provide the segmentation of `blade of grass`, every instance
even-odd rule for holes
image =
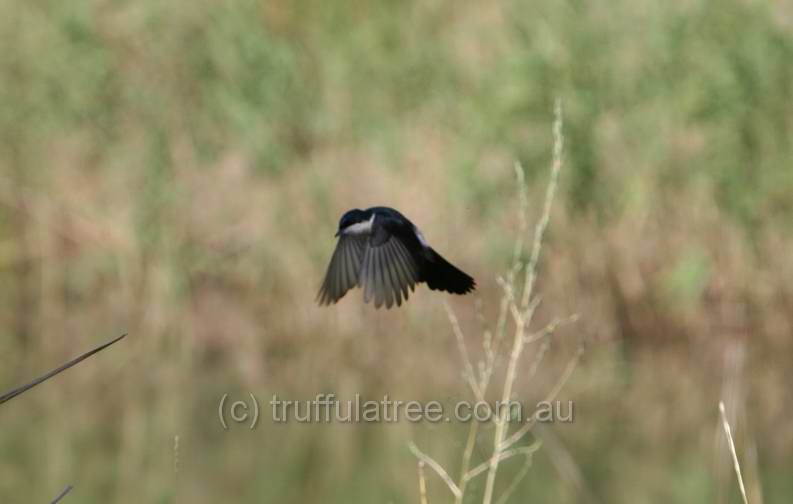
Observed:
[[[64,489],[51,503],[52,504],[56,504],[62,500],[73,488],[73,486],[71,485],[67,485]]]
[[[82,361],[124,338],[127,334],[125,333],[89,351],[84,353],[59,367],[26,384],[16,388],[0,396],[0,405],[25,392]]]

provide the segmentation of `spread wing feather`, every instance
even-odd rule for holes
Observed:
[[[363,287],[364,303],[373,300],[376,308],[385,304],[388,309],[393,305],[401,306],[402,302],[407,300],[410,292],[414,290],[419,278],[419,268],[405,244],[395,234],[376,246],[366,236],[342,235],[339,239],[331,259],[322,285],[317,295],[317,301],[322,305],[335,303],[345,295],[347,291],[356,286]]]
[[[322,285],[317,296],[317,301],[322,305],[335,303],[345,295],[348,290],[357,284],[362,261],[366,244],[364,238],[353,236],[341,236],[339,240],[333,254]]]
[[[418,267],[407,248],[396,235],[392,235],[382,244],[375,246],[370,243],[366,246],[359,277],[360,283],[364,290],[364,301],[368,303],[373,298],[376,309],[385,304],[388,309],[394,304],[401,306],[402,301],[408,299],[408,293],[414,289],[418,279]]]

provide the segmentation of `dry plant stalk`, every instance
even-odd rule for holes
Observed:
[[[57,504],[73,489],[73,485],[67,485],[62,491],[51,503],[52,504]]]
[[[428,504],[426,492],[426,480],[424,472],[424,464],[423,460],[419,460],[418,463],[419,490],[420,496],[420,504]]]
[[[501,354],[510,317],[515,327],[504,380],[500,393],[502,406],[512,399],[515,382],[519,373],[520,359],[527,344],[543,340],[543,344],[530,368],[529,375],[533,377],[547,349],[547,340],[561,324],[575,321],[577,316],[554,320],[536,333],[529,333],[532,317],[540,301],[534,292],[544,235],[549,223],[552,204],[557,190],[563,150],[563,125],[561,101],[557,99],[555,106],[555,119],[553,127],[554,144],[550,179],[547,187],[541,216],[535,228],[529,260],[524,263],[521,259],[528,227],[527,218],[528,202],[524,172],[518,163],[515,168],[519,191],[519,228],[514,247],[511,266],[506,275],[497,279],[503,291],[494,332],[484,327],[482,344],[484,357],[475,369],[468,352],[463,332],[456,314],[447,303],[445,307],[464,366],[463,372],[465,379],[477,401],[483,401],[492,379],[498,358]],[[452,493],[456,504],[462,504],[468,483],[477,476],[487,474],[483,504],[491,504],[494,498],[495,484],[500,463],[515,456],[524,456],[524,464],[496,502],[505,503],[514,492],[530,468],[533,454],[541,447],[539,441],[524,447],[515,446],[534,426],[534,418],[530,419],[515,432],[509,435],[509,408],[501,408],[493,422],[495,426],[492,456],[472,468],[473,453],[479,432],[479,421],[471,422],[456,482],[440,464],[411,443],[409,448],[419,460],[434,470]],[[547,396],[548,401],[553,400],[571,375],[577,364],[581,354],[580,348],[564,371],[560,379]],[[517,279],[523,269],[522,282]]]
[[[70,368],[82,361],[119,341],[128,335],[125,333],[117,337],[84,353],[64,364],[52,370],[24,385],[15,388],[1,395],[0,396],[0,405],[22,394],[45,381]],[[55,504],[59,502],[73,489],[73,485],[67,485],[55,499],[51,501],[51,504]]]
[[[124,338],[127,334],[125,333],[91,350],[84,353],[64,364],[56,368],[26,384],[0,395],[0,405],[25,392],[73,366]]]
[[[739,486],[739,488],[744,504],[748,504],[748,500],[746,491],[738,458],[737,453],[732,435],[731,428],[726,415],[724,401],[719,401],[719,408],[723,429],[727,439],[729,450],[731,454],[734,467]]]

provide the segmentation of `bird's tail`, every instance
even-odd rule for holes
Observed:
[[[430,289],[445,291],[456,294],[465,294],[475,289],[475,282],[473,278],[457,268],[446,260],[431,248],[429,248],[430,257],[424,269],[424,279]]]

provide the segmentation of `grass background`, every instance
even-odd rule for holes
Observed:
[[[793,236],[793,8],[789,3],[740,0],[472,2],[174,1],[0,1],[0,345],[2,388],[10,388],[113,335],[131,333],[116,347],[4,407],[0,415],[0,496],[7,502],[46,502],[71,482],[75,502],[416,502],[416,464],[405,443],[412,440],[453,468],[464,441],[465,426],[417,424],[343,425],[262,425],[222,432],[215,414],[222,393],[307,399],[320,392],[452,402],[466,396],[459,357],[438,295],[422,289],[401,310],[375,311],[354,292],[332,309],[312,304],[332,248],[337,219],[346,209],[381,204],[401,209],[420,226],[435,248],[476,277],[483,314],[492,321],[501,292],[494,278],[508,266],[517,222],[513,162],[520,161],[528,173],[531,215],[537,215],[551,154],[554,97],[563,98],[566,140],[565,165],[539,280],[540,322],[578,312],[582,321],[558,334],[537,377],[519,386],[524,402],[542,398],[579,340],[587,342],[586,356],[560,398],[576,400],[576,423],[548,426],[558,443],[543,447],[516,499],[544,502],[739,502],[718,423],[717,400],[727,397],[753,502],[791,500],[793,448],[790,372],[793,361]],[[451,299],[476,345],[474,300]],[[448,499],[438,479],[430,479],[430,502]]]

